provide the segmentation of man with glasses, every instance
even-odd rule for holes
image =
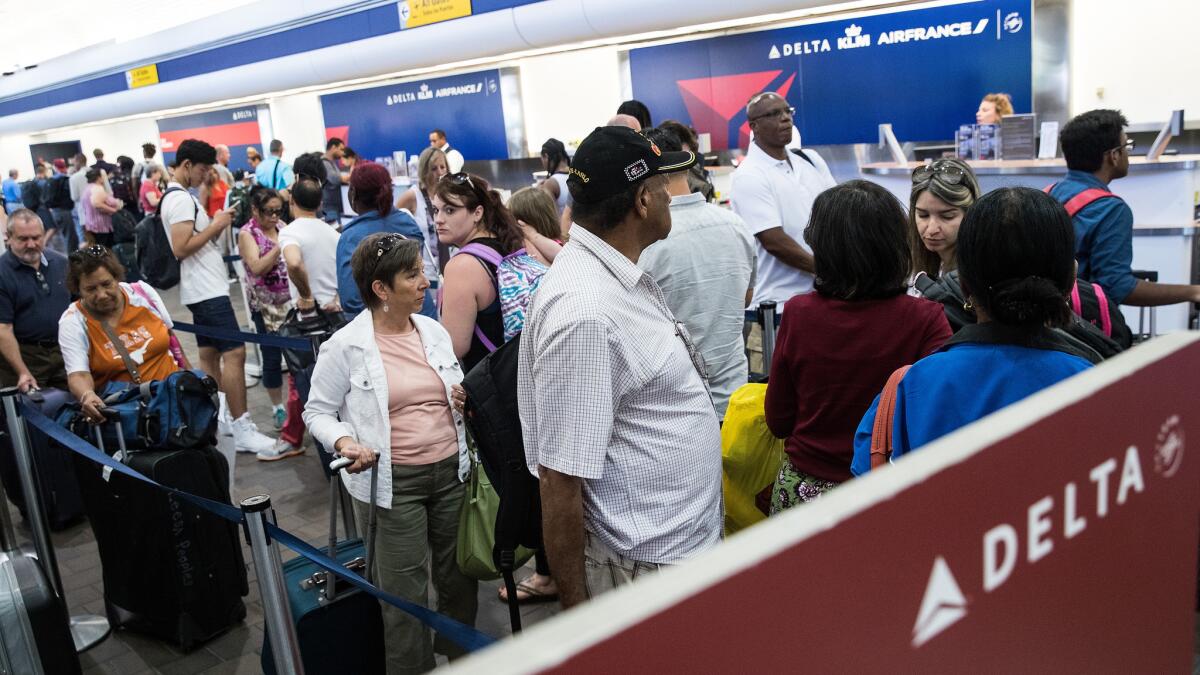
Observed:
[[[62,254],[44,248],[44,226],[40,217],[32,210],[21,208],[10,214],[7,226],[8,249],[0,258],[0,356],[0,387],[18,386],[22,391],[45,386],[67,390],[67,381],[63,359],[58,344],[58,320],[71,302],[65,286],[67,259]]]
[[[751,306],[755,307],[765,301],[776,301],[780,308],[792,296],[812,291],[814,266],[811,251],[804,242],[803,235],[816,195],[836,184],[825,162],[815,151],[792,148],[794,108],[778,93],[764,92],[751,98],[746,108],[746,114],[753,136],[746,154],[732,177],[731,198],[734,212],[742,218],[757,241],[757,278]],[[750,352],[758,352],[758,327],[751,327]]]
[[[1126,136],[1127,119],[1118,111],[1101,109],[1085,112],[1075,117],[1061,130],[1060,139],[1068,169],[1066,176],[1048,190],[1051,195],[1064,205],[1072,216],[1076,237],[1075,256],[1078,262],[1077,277],[1099,284],[1116,303],[1137,306],[1156,306],[1187,302],[1200,302],[1200,286],[1155,283],[1135,278],[1131,270],[1133,254],[1132,235],[1134,222],[1132,211],[1122,199],[1108,191],[1109,183],[1128,175],[1130,154],[1134,148],[1134,141]]]

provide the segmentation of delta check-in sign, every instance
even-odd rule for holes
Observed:
[[[647,103],[655,118],[683,120],[711,137],[713,150],[748,146],[749,130],[744,108],[751,95],[764,91],[780,92],[796,109],[795,122],[807,145],[876,142],[878,124],[891,122],[898,137],[907,141],[950,139],[960,124],[972,123],[980,98],[991,91],[1010,93],[1016,112],[1032,111],[1032,12],[1030,0],[984,0],[917,10],[900,11],[630,50],[633,96]]]
[[[229,169],[250,169],[245,151],[249,147],[255,147],[263,156],[267,155],[261,139],[257,106],[246,106],[162,119],[157,121],[160,137],[160,145],[163,152],[163,161],[169,163],[174,160],[177,148],[186,139],[202,140],[214,146],[221,144],[228,146],[230,150]]]
[[[707,555],[534,627],[517,640],[481,654],[477,663],[489,672],[554,671],[577,673],[664,672],[905,672],[1188,673],[1192,667],[1200,513],[1200,412],[1195,399],[1200,379],[1200,333],[1180,333],[1157,339],[948,436],[893,464],[733,537]]]

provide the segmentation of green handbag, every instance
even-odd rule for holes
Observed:
[[[467,483],[467,492],[460,511],[457,539],[456,561],[463,574],[477,580],[486,581],[500,578],[501,574],[494,563],[495,526],[500,500],[481,465],[472,451],[471,455],[471,466]],[[515,554],[515,567],[519,568],[533,555],[533,551],[520,546]]]

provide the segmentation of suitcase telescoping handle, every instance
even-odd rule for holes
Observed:
[[[776,329],[777,305],[776,301],[765,301],[759,304],[759,316],[762,326],[762,358],[764,375],[769,375],[775,347]]]
[[[102,428],[114,420],[118,445],[119,450],[122,458],[126,457],[128,453],[119,411],[109,407],[99,409],[101,413],[104,417],[105,421],[93,426],[93,430],[97,443],[96,447],[107,454],[103,439]]]
[[[366,545],[366,565],[364,577],[373,584],[372,574],[377,526],[378,453],[371,469],[370,502],[368,517],[368,529]],[[341,480],[339,474],[341,470],[352,465],[354,461],[348,458],[339,456],[329,463],[329,468],[335,474],[330,483],[330,516],[329,557],[336,559],[336,535],[337,505],[340,501],[339,494]],[[327,576],[326,590],[327,598],[331,602],[335,597],[335,585],[333,576],[330,572]]]

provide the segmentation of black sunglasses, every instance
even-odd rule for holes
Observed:
[[[400,242],[406,241],[405,237],[399,234],[388,234],[381,238],[376,244],[376,253],[375,255],[376,265],[378,265],[383,256],[388,253],[397,248]]]
[[[444,175],[441,180],[447,180],[453,184],[458,185],[462,185],[466,184],[474,190],[475,187],[471,180],[470,176],[465,172]]]
[[[283,212],[283,208],[277,208],[275,209],[263,209],[261,212],[264,216],[269,217],[276,217],[280,216]]]
[[[98,244],[90,246],[73,251],[68,255],[69,260],[76,262],[83,261],[86,257],[97,258],[102,258],[106,256],[108,252],[107,248]]]
[[[920,166],[913,171],[912,176],[912,183],[916,184],[930,180],[935,176],[940,176],[945,183],[956,185],[960,183],[964,180],[966,173],[961,167],[947,162],[939,161],[929,165]]]

